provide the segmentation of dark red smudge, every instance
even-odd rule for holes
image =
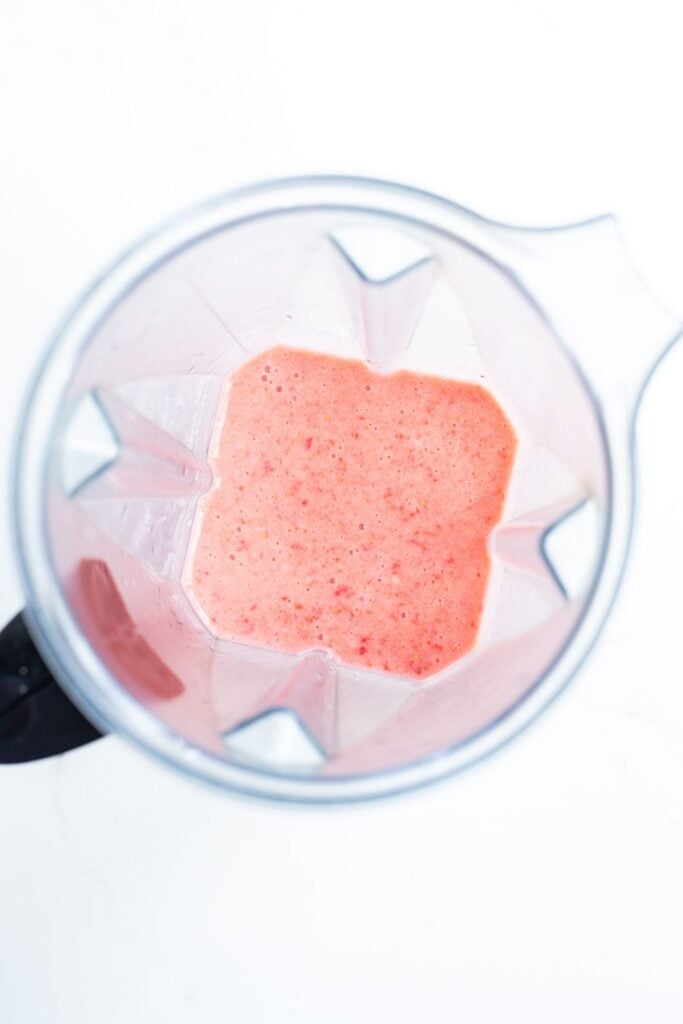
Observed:
[[[82,559],[75,573],[76,596],[82,624],[85,632],[99,655],[124,686],[135,694],[170,700],[184,691],[184,685],[159,656],[140,633],[123,600],[107,564],[100,559]]]

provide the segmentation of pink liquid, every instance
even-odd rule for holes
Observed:
[[[516,447],[515,432],[491,393],[476,385],[403,371],[386,377],[359,362],[277,346],[243,365],[229,380],[225,418],[214,441],[214,489],[203,499],[189,579],[194,598],[218,635],[291,652],[328,647],[345,663],[413,678],[425,678],[464,655],[476,641],[490,567],[486,538],[501,516]]]

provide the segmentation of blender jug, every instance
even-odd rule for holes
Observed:
[[[518,229],[495,224],[438,197],[397,185],[360,179],[314,178],[271,183],[224,197],[162,227],[114,264],[79,301],[58,330],[29,397],[17,449],[14,526],[27,599],[26,622],[50,670],[87,719],[61,707],[82,741],[102,730],[116,730],[167,762],[202,779],[250,794],[309,801],[359,799],[399,791],[445,775],[486,755],[520,730],[559,692],[589,652],[617,591],[626,555],[633,513],[632,424],[642,387],[655,361],[679,333],[679,324],[656,303],[631,269],[610,216],[562,229]],[[428,678],[415,680],[346,665],[330,650],[311,645],[292,654],[213,634],[187,586],[193,526],[213,483],[211,448],[224,380],[243,363],[276,344],[363,360],[381,375],[401,369],[479,383],[493,394],[516,430],[518,445],[502,519],[489,538],[491,569],[477,642],[469,653]],[[1,744],[4,754],[37,724],[25,719]],[[28,641],[14,639],[25,662]],[[48,715],[40,736],[52,733]]]

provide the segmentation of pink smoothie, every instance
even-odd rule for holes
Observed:
[[[195,601],[217,635],[290,652],[329,647],[343,663],[417,679],[427,677],[464,655],[476,641],[490,567],[486,538],[501,516],[516,447],[515,431],[490,392],[476,385],[403,371],[386,376],[371,371],[365,363],[278,346],[247,362],[226,381],[225,414],[213,442],[214,487],[202,501],[188,583]]]

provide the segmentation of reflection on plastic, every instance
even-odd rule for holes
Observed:
[[[146,641],[137,628],[122,598],[107,564],[100,559],[82,559],[76,569],[76,590],[82,604],[81,613],[84,629],[98,653],[124,686],[137,696],[167,700],[178,696],[185,690],[184,685]]]

